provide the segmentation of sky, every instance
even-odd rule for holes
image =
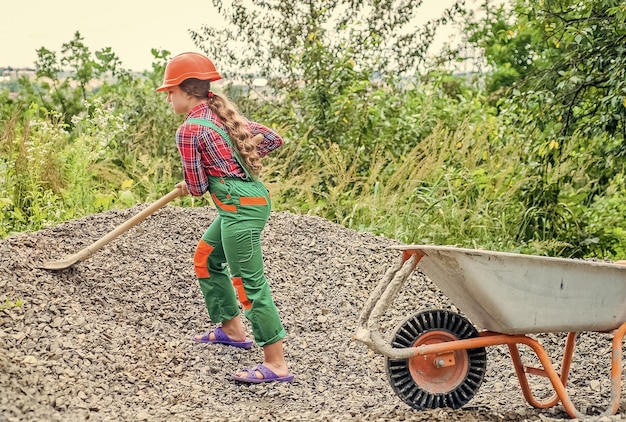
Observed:
[[[222,20],[216,13],[210,0],[198,0],[194,2],[127,0],[39,0],[3,0],[0,6],[0,67],[33,68],[37,57],[36,50],[42,47],[60,54],[62,44],[72,40],[76,31],[80,32],[86,46],[93,52],[109,46],[120,59],[123,67],[135,71],[150,70],[153,59],[151,52],[152,48],[167,50],[174,55],[188,51],[202,52],[195,47],[189,34],[190,29],[199,31],[202,25],[219,25]],[[437,17],[455,0],[425,0],[419,10],[424,19]],[[439,38],[443,41],[449,34],[443,33]]]

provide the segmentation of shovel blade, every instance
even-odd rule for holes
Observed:
[[[42,269],[51,270],[62,270],[67,268],[71,266],[80,260],[80,256],[73,255],[64,259],[53,261],[44,261],[38,268]]]

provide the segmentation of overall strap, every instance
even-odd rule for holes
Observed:
[[[207,127],[209,127],[219,133],[227,142],[233,151],[233,154],[236,160],[244,172],[247,180],[254,180],[250,175],[248,170],[240,156],[238,151],[234,145],[228,134],[225,130],[221,128],[211,121],[199,118],[188,118],[186,122],[198,124]]]

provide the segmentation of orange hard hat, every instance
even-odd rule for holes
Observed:
[[[202,54],[190,52],[186,52],[176,56],[167,64],[162,85],[156,89],[157,92],[164,91],[173,86],[177,86],[185,80],[189,78],[195,78],[201,80],[215,81],[221,79],[221,76],[215,67],[212,61]]]

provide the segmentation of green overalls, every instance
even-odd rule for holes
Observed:
[[[245,317],[250,321],[255,341],[259,346],[270,345],[284,338],[286,334],[276,307],[272,298],[270,288],[264,273],[264,268],[260,236],[270,215],[271,205],[268,191],[260,181],[251,177],[242,162],[227,133],[210,121],[192,118],[188,122],[204,125],[217,131],[230,145],[237,160],[246,173],[246,181],[239,178],[225,178],[209,176],[209,191],[219,214],[205,232],[196,249],[194,257],[194,267],[210,318],[215,323],[231,319],[239,314],[239,303],[243,309]]]

